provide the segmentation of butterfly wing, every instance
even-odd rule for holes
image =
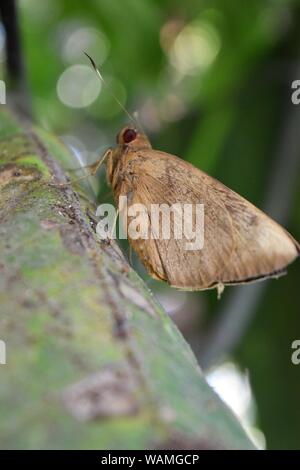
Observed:
[[[151,215],[151,204],[203,204],[204,208],[204,244],[202,249],[192,250],[185,249],[189,240],[184,236],[180,239],[176,238],[171,227],[170,239],[132,239],[129,235],[129,241],[152,277],[167,281],[172,286],[183,289],[200,290],[209,288],[222,284],[242,283],[278,275],[299,255],[300,249],[298,243],[282,227],[253,205],[218,181],[183,160],[163,152],[148,149],[141,153],[137,151],[131,152],[127,155],[122,168],[123,176],[115,195],[127,195],[129,204],[143,204]],[[151,221],[149,217],[150,231]]]

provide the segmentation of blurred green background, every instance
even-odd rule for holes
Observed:
[[[88,52],[99,66],[112,91],[130,112],[138,111],[140,120],[154,147],[182,157],[214,176],[280,221],[300,241],[300,190],[299,185],[300,111],[291,101],[291,82],[300,78],[300,3],[295,0],[253,0],[246,2],[235,0],[124,0],[120,2],[108,0],[91,0],[84,2],[77,0],[20,0],[18,6],[24,59],[34,118],[39,125],[58,134],[71,149],[74,157],[70,167],[94,161],[107,146],[114,144],[116,134],[127,121],[126,116],[93,72],[83,52]],[[298,293],[300,276],[300,263],[296,262],[290,267],[288,276],[256,285],[226,289],[221,301],[217,301],[215,292],[180,293],[150,279],[134,258],[134,264],[189,341],[205,371],[210,382],[241,418],[260,446],[272,449],[300,449],[300,367],[291,363],[291,343],[300,337],[300,305]],[[107,192],[103,171],[91,185],[101,201]],[[0,28],[1,75],[5,75],[4,30]]]

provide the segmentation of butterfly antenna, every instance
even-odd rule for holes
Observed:
[[[93,68],[101,81],[107,89],[111,95],[120,107],[123,110],[130,120],[135,126],[139,127],[137,120],[131,115],[120,101],[112,91],[110,87],[105,80],[96,65],[93,59],[85,52],[83,53],[87,56],[91,63]]]

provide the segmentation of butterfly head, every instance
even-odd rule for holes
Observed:
[[[131,125],[125,127],[121,130],[117,136],[117,143],[123,147],[128,147],[137,149],[142,148],[151,148],[151,145],[146,135],[136,128]]]

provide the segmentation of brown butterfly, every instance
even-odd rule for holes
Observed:
[[[107,166],[107,179],[112,188],[117,205],[120,197],[127,197],[128,207],[134,204],[142,204],[150,214],[151,204],[167,204],[171,206],[177,203],[195,205],[204,204],[204,245],[202,249],[190,251],[185,249],[187,240],[184,236],[178,240],[174,235],[174,228],[169,239],[151,237],[134,239],[128,234],[129,242],[152,277],[167,282],[174,287],[187,290],[200,290],[227,285],[244,283],[272,277],[277,277],[285,273],[285,268],[300,255],[300,247],[296,240],[282,227],[245,199],[191,164],[173,155],[153,149],[146,135],[137,128],[136,123],[119,101],[115,98],[134,124],[125,127],[117,136],[117,148],[108,150],[100,161],[91,166],[93,175],[105,159]],[[92,58],[86,54],[102,82],[106,84]],[[130,223],[130,217],[120,207],[120,215]]]
[[[296,240],[282,227],[245,199],[191,164],[173,155],[153,149],[146,135],[133,126],[127,126],[117,136],[117,147],[107,151],[104,157],[107,163],[107,179],[112,188],[117,205],[120,196],[127,197],[128,206],[138,203],[150,210],[150,204],[204,204],[205,241],[202,249],[190,251],[185,249],[187,238],[177,239],[171,234],[170,239],[155,238],[141,239],[132,239],[128,233],[129,242],[152,277],[167,282],[174,287],[187,290],[201,290],[226,285],[243,283],[278,276],[284,273],[285,269],[300,253],[300,247]],[[120,209],[120,213],[130,221],[130,217]]]

